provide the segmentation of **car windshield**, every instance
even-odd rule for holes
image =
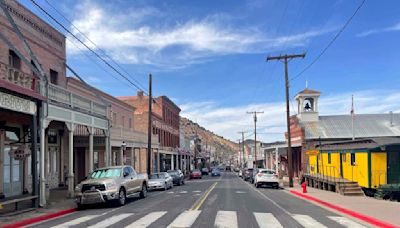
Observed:
[[[168,174],[173,175],[179,175],[179,172],[177,171],[167,171]]]
[[[149,177],[149,179],[164,179],[165,178],[165,174],[151,174]]]
[[[196,169],[191,172],[200,172],[200,170]]]
[[[266,174],[275,174],[275,172],[271,170],[264,170],[262,171],[261,172],[261,173]]]
[[[102,169],[96,170],[90,175],[90,179],[97,179],[104,178],[115,177],[119,177],[121,173],[121,168],[111,168],[109,169]]]

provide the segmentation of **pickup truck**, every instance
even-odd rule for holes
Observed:
[[[118,204],[120,206],[124,205],[127,197],[139,196],[144,199],[147,195],[148,183],[148,178],[147,174],[139,174],[130,166],[112,166],[97,169],[92,172],[89,176],[75,187],[75,199],[78,209],[83,209],[85,205],[99,203],[109,203],[113,202]]]

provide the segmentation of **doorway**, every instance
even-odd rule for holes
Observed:
[[[395,184],[400,183],[400,151],[388,151],[387,154],[387,183],[390,184]]]
[[[76,183],[77,184],[86,178],[86,168],[85,170],[86,159],[85,152],[86,154],[86,148],[82,147],[78,147],[74,149],[75,154],[74,155],[75,160],[74,165],[74,170],[76,177],[75,179]]]

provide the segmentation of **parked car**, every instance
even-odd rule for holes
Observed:
[[[238,177],[242,178],[243,176],[243,169],[240,169],[238,172]]]
[[[259,169],[257,174],[255,175],[254,184],[256,188],[266,185],[274,188],[279,188],[279,180],[278,176],[275,172],[275,171],[268,169]]]
[[[254,169],[253,169],[251,174],[249,180],[250,183],[254,184],[255,177],[259,170],[260,169],[256,168]]]
[[[221,173],[219,169],[218,168],[214,168],[211,173],[212,173],[212,176],[221,176]]]
[[[150,175],[149,178],[149,187],[148,185],[149,190],[161,189],[166,190],[173,187],[173,178],[166,172],[162,172],[158,173],[155,173]]]
[[[225,167],[225,171],[230,171],[228,172],[232,171],[231,165],[230,167],[229,165]]]
[[[206,167],[205,167],[201,169],[201,174],[204,175],[209,175],[209,169]]]
[[[240,170],[240,168],[239,167],[235,167],[234,170],[234,172],[239,172]]]
[[[247,168],[245,169],[244,170],[243,175],[243,179],[246,181],[250,180],[252,176],[253,170],[253,168]]]
[[[147,174],[139,174],[130,166],[112,166],[110,167],[100,168],[95,170],[89,175],[87,179],[79,183],[75,188],[75,200],[79,209],[83,209],[88,204],[102,203],[115,202],[122,207],[126,202],[126,198],[139,195],[142,199],[147,196],[148,182],[148,178]]]
[[[202,173],[199,169],[195,169],[191,171],[190,175],[190,179],[202,179]]]
[[[184,184],[184,180],[185,178],[181,170],[170,170],[166,172],[173,178],[173,184],[178,185],[179,185],[179,186]]]

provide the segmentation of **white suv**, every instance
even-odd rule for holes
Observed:
[[[259,169],[256,175],[255,174],[254,184],[256,188],[257,188],[264,185],[273,187],[274,188],[279,188],[279,180],[278,176],[275,172],[275,171],[268,169]]]

